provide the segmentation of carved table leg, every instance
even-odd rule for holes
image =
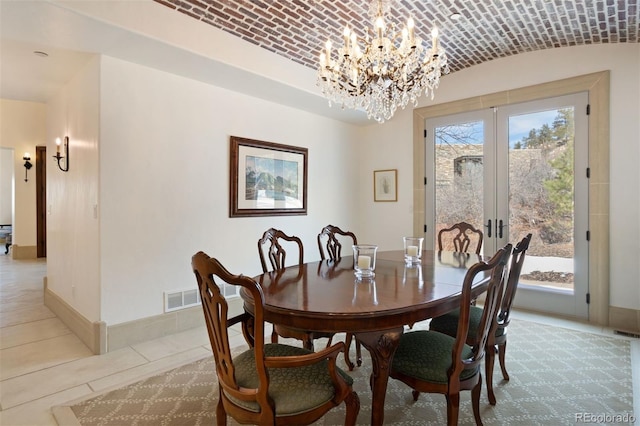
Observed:
[[[362,333],[357,333],[357,338],[370,353],[372,362],[372,372],[370,383],[372,390],[372,412],[371,425],[382,425],[384,420],[384,403],[385,399],[390,367],[395,352],[399,343],[399,339],[403,332],[403,328],[399,327],[393,329]]]

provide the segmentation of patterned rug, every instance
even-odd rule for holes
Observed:
[[[577,423],[610,424],[633,415],[633,401],[629,341],[524,321],[511,321],[506,363],[511,380],[503,382],[498,362],[495,367],[494,387],[498,403],[495,407],[488,404],[484,383],[481,399],[481,415],[485,425],[573,425]],[[63,424],[92,425],[197,425],[214,424],[217,390],[213,358],[207,358],[113,391],[62,407],[67,413]],[[390,379],[385,402],[385,424],[402,425],[446,425],[446,404],[444,396],[435,394],[421,394],[417,402],[413,402],[410,389],[399,381]],[[370,371],[368,353],[363,349],[363,366],[351,372],[355,379],[354,386],[362,402],[357,424],[370,424],[371,394],[368,386]],[[469,391],[461,393],[460,425],[474,425]],[[344,405],[332,411],[315,424],[322,425],[338,425],[344,423]],[[238,424],[229,418],[227,424]],[[340,366],[344,368],[344,361],[340,359]]]

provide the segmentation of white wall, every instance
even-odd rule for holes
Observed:
[[[88,66],[55,102],[52,130],[62,121],[72,134],[72,170],[66,175],[51,167],[48,179],[69,179],[58,203],[73,201],[65,212],[78,219],[79,229],[65,241],[60,258],[49,257],[50,271],[60,273],[53,283],[58,293],[91,320],[104,320],[109,326],[162,313],[163,291],[196,286],[190,267],[190,256],[200,249],[220,258],[231,271],[252,275],[259,272],[256,242],[266,228],[274,226],[301,237],[306,246],[306,261],[318,259],[314,236],[329,222],[354,231],[362,242],[375,243],[385,250],[401,247],[401,236],[412,234],[412,111],[401,111],[388,123],[359,128],[106,56]],[[434,102],[446,102],[607,69],[611,69],[611,305],[637,309],[640,296],[637,284],[640,230],[639,211],[640,176],[637,168],[640,102],[634,94],[640,93],[640,48],[636,45],[614,44],[577,47],[536,52],[493,61],[444,77]],[[228,218],[229,166],[229,139],[232,135],[309,148],[309,215],[288,217]],[[398,168],[398,203],[373,203],[373,170]],[[99,220],[93,218],[93,208],[98,202]],[[84,164],[74,173],[78,160]],[[54,204],[52,217],[60,208]]]
[[[358,145],[359,159],[359,185],[362,189],[359,193],[358,202],[362,233],[358,237],[358,242],[377,244],[380,250],[403,249],[403,236],[413,236],[413,213],[412,172],[413,152],[412,115],[409,107],[405,110],[400,110],[392,120],[383,124],[374,124],[361,129]],[[397,168],[397,202],[375,202],[373,188],[373,171]]]
[[[47,155],[53,155],[56,151],[55,139],[69,136],[69,172],[62,172],[53,160],[47,167],[47,280],[49,289],[64,300],[91,322],[100,320],[100,284],[99,221],[97,213],[99,174],[98,162],[99,150],[99,92],[100,60],[95,56],[48,103],[47,144]]]
[[[266,229],[276,227],[301,238],[305,246],[305,260],[319,259],[316,237],[322,227],[330,223],[357,232],[365,232],[360,222],[361,215],[354,212],[355,199],[362,188],[357,180],[357,168],[361,160],[354,155],[356,129],[348,125],[167,73],[103,56],[101,73],[100,186],[100,244],[102,299],[102,319],[111,325],[163,313],[163,291],[197,286],[190,265],[191,256],[200,250],[220,259],[231,272],[253,275],[261,272],[256,243]],[[307,216],[229,218],[229,139],[231,135],[308,148],[308,212]]]
[[[433,101],[422,99],[420,106],[448,102],[605,70],[611,70],[610,143],[611,147],[610,238],[611,285],[610,305],[637,310],[640,306],[640,288],[638,284],[640,249],[640,196],[640,129],[638,125],[640,114],[640,45],[619,43],[572,47],[539,51],[492,61],[454,73],[443,78]],[[377,207],[370,199],[365,205],[369,213],[363,216],[364,237],[388,248],[399,247],[398,236],[412,231],[411,191],[412,161],[412,112],[408,109],[398,113],[393,120],[379,127],[371,126],[363,129],[363,140],[367,140],[368,166],[360,170],[360,181],[366,181],[373,169],[399,167],[399,202]]]
[[[39,103],[0,99],[0,146],[7,148],[13,148],[13,158],[15,206],[13,222],[13,244],[21,246],[36,246],[37,242],[36,214],[35,147],[39,145],[45,145],[46,125],[46,108],[44,104]],[[30,154],[31,162],[34,166],[28,171],[28,182],[24,182],[24,174],[25,170],[23,157],[26,151]]]
[[[11,224],[13,215],[13,198],[14,176],[14,148],[0,147],[0,224]]]

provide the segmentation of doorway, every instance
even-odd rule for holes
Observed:
[[[46,257],[47,254],[46,249],[46,146],[36,146],[36,203],[37,225],[37,257],[39,258]]]
[[[434,118],[425,121],[426,200],[433,200],[432,209],[425,209],[427,246],[433,247],[438,230],[463,220],[484,231],[483,253],[490,255],[508,242],[516,243],[528,233],[534,234],[521,278],[519,294],[516,304],[537,310],[584,318],[588,317],[588,166],[588,93],[574,94]]]

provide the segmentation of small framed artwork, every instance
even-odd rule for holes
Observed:
[[[374,201],[379,202],[393,202],[397,201],[397,169],[391,169],[387,170],[374,170]]]
[[[230,141],[230,196],[229,217],[293,215],[307,215],[307,148],[303,148],[231,136]]]

